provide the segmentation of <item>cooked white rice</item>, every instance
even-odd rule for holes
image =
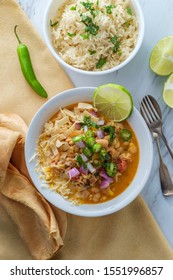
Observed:
[[[67,63],[73,66],[73,67],[88,71],[100,71],[112,68],[121,63],[130,55],[136,45],[138,33],[138,23],[136,15],[130,5],[130,0],[68,0],[58,10],[56,16],[52,21],[55,25],[52,24],[52,38],[53,44],[62,59]]]

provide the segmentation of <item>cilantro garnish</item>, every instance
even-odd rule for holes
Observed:
[[[73,6],[69,9],[72,10],[76,10],[76,6]]]
[[[98,15],[99,11],[100,10],[95,10],[93,7],[91,10],[90,8],[90,13],[95,19],[96,15]]]
[[[80,2],[85,8],[86,10],[90,10],[93,4],[94,3],[92,3],[88,1],[86,2]]]
[[[77,162],[77,163],[79,166],[83,166],[85,170],[86,168],[87,170],[87,166],[86,162],[83,161],[82,157],[78,154],[76,158]]]
[[[108,152],[104,149],[103,149],[100,151],[99,158],[102,162],[102,166],[105,167],[106,166],[106,162],[110,160],[110,156]]]
[[[129,15],[132,15],[132,9],[129,7],[127,7],[126,10]]]
[[[88,51],[90,54],[91,55],[95,54],[97,52],[93,50],[88,50]]]
[[[117,52],[119,49],[120,43],[119,39],[116,35],[114,36],[109,40],[114,44],[113,48],[113,52]]]
[[[82,22],[86,25],[92,24],[92,18],[88,16],[84,15],[82,17]]]
[[[113,50],[114,53],[118,51],[120,43],[118,42],[114,45]]]
[[[111,39],[112,44],[116,44],[116,43],[118,39],[118,38],[115,34]]]
[[[116,44],[117,42],[118,38],[115,34],[110,40],[113,44]]]
[[[105,63],[106,63],[106,59],[104,58],[100,58],[96,64],[96,68],[98,69],[102,68]]]
[[[50,22],[50,26],[53,27],[57,25],[58,23],[58,21],[57,21],[53,23],[51,19]]]
[[[98,32],[99,28],[100,27],[94,24],[89,24],[91,25],[86,26],[85,31],[91,33],[89,34],[96,35]]]
[[[84,116],[83,121],[84,122],[80,123],[83,128],[85,125],[89,127],[99,128],[99,127],[95,122],[90,119],[90,117]]]
[[[106,7],[106,11],[108,14],[112,14],[112,9],[117,7],[115,6],[117,5],[109,5],[107,6]]]
[[[69,37],[73,37],[76,36],[76,33],[71,33],[67,32],[67,33]]]
[[[86,10],[90,12],[91,15],[95,18],[99,11],[97,9],[96,11],[94,7],[92,7],[93,5],[93,3],[88,1],[86,2],[80,2],[85,8]]]
[[[130,20],[129,20],[125,22],[126,27],[128,28],[130,25]]]
[[[116,136],[115,132],[115,128],[112,126],[105,126],[101,128],[106,132],[106,133],[110,135],[110,143],[111,145]]]
[[[100,26],[95,25],[93,22],[92,18],[88,16],[84,15],[82,17],[82,21],[86,26],[85,31],[91,33],[89,34],[96,35],[98,33],[99,27]]]
[[[117,52],[120,57],[122,55],[122,51],[121,50],[117,50],[119,51]]]
[[[89,38],[89,34],[80,34],[80,35],[83,39],[84,40]]]

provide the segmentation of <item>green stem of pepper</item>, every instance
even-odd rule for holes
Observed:
[[[37,79],[34,72],[32,65],[30,56],[29,51],[26,45],[22,43],[18,35],[16,30],[18,26],[16,25],[14,28],[14,32],[19,44],[18,48],[17,46],[17,51],[20,64],[22,72],[26,80],[31,87],[36,93],[42,97],[47,98],[48,96],[47,92],[45,90]]]

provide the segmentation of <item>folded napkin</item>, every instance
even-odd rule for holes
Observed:
[[[25,164],[24,155],[24,139],[27,129],[26,125],[21,118],[14,114],[0,114],[0,194],[0,203],[18,227],[19,232],[30,252],[35,259],[48,259],[54,255],[63,244],[62,237],[64,237],[66,229],[66,214],[57,209],[53,212],[50,206],[44,198],[37,192],[35,187],[31,183]]]
[[[0,99],[0,193],[0,259],[14,259],[49,258],[54,255],[53,259],[173,259],[173,253],[143,200],[140,196],[126,208],[114,214],[103,217],[93,218],[78,217],[73,215],[67,215],[68,226],[66,236],[66,218],[63,212],[48,204],[32,185],[25,166],[23,149],[26,126],[24,122],[28,125],[34,114],[45,101],[33,92],[23,78],[16,53],[16,41],[13,31],[14,25],[19,24],[18,31],[23,42],[29,47],[35,71],[39,80],[47,90],[50,97],[61,91],[73,86],[52,56],[15,0],[0,0],[0,26],[1,30],[0,43],[1,47],[0,54],[0,86],[1,90]],[[62,245],[63,239],[65,246],[58,250]]]

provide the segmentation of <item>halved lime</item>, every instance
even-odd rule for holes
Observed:
[[[164,85],[163,94],[163,98],[165,102],[169,107],[173,108],[173,74],[171,74],[167,80]]]
[[[168,75],[172,73],[173,71],[173,36],[169,36],[160,40],[154,47],[151,53],[149,62],[151,70],[155,73],[162,76]]]
[[[131,95],[127,89],[120,85],[114,84],[106,84],[97,88],[94,93],[93,100],[94,105],[99,111],[102,114],[109,119],[119,122],[124,120],[128,118],[131,114],[133,109],[133,100]]]

